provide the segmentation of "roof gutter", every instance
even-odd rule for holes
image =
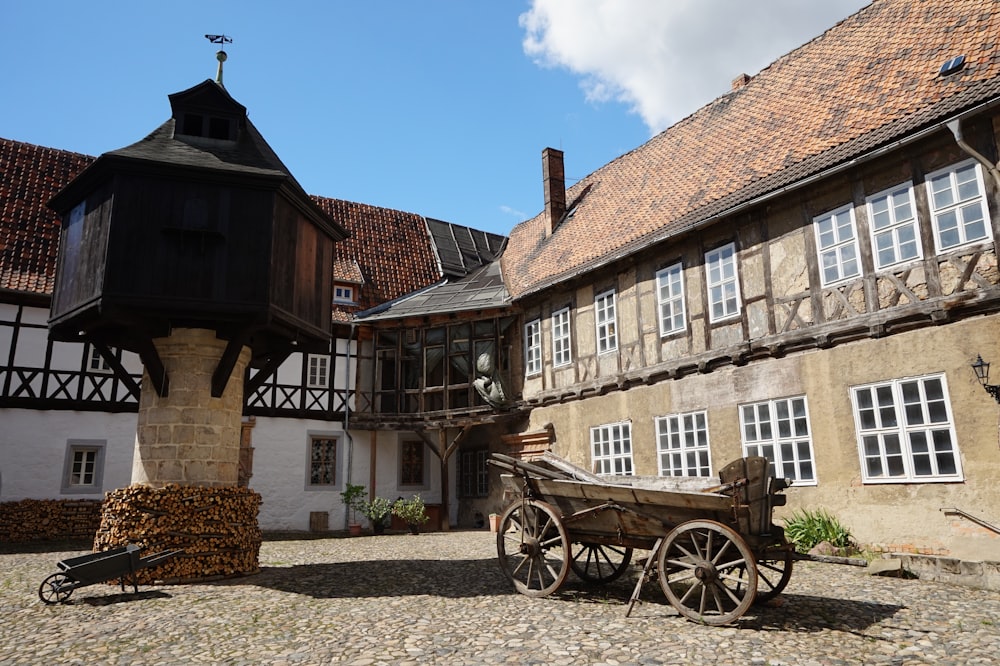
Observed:
[[[958,146],[965,152],[982,164],[989,172],[993,177],[996,184],[1000,189],[1000,171],[998,171],[998,165],[994,165],[990,160],[977,151],[964,141],[961,126],[962,117],[958,117],[945,123],[947,127],[952,133]]]
[[[525,291],[514,300],[518,300],[559,283],[567,281],[606,266],[624,258],[643,246],[704,228],[724,218],[729,217],[788,193],[843,172],[884,155],[899,148],[922,140],[944,128],[951,130],[951,125],[955,124],[960,128],[961,121],[994,107],[1000,105],[1000,97],[996,97],[912,134],[799,180],[748,200],[705,218],[680,227],[663,238],[640,238],[608,255],[599,262],[576,270],[558,279],[541,283],[533,288]],[[1000,175],[997,168],[971,148],[959,143],[961,148],[986,165],[1000,186]]]

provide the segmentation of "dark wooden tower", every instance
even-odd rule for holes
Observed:
[[[210,329],[229,344],[213,379],[212,395],[221,395],[240,349],[250,347],[253,367],[276,366],[293,349],[327,349],[331,333],[333,243],[347,236],[345,230],[316,206],[247,118],[246,110],[218,82],[210,80],[169,96],[173,116],[142,141],[102,155],[49,203],[62,217],[60,254],[50,320],[50,336],[60,340],[89,340],[99,348],[120,347],[140,354],[158,394],[166,395],[169,383],[151,340],[168,336],[173,328]]]

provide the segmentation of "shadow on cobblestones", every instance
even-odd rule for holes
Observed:
[[[174,596],[159,590],[145,590],[137,593],[121,593],[102,596],[92,596],[82,597],[76,600],[72,599],[64,603],[71,604],[84,604],[92,606],[107,606],[118,604],[137,602],[153,599],[170,599]]]
[[[461,598],[514,593],[509,583],[499,570],[495,560],[368,560],[361,562],[343,562],[307,564],[284,567],[261,567],[260,573],[241,579],[218,581],[213,585],[249,585],[308,596],[319,599],[328,598],[376,597],[430,595],[451,598]]]
[[[854,600],[786,593],[781,597],[781,605],[765,605],[753,608],[744,621],[745,627],[765,631],[820,632],[830,630],[861,632],[892,617],[905,608],[905,606]]]

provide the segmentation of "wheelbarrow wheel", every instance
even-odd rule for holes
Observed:
[[[44,603],[49,604],[63,603],[68,600],[74,590],[73,581],[70,577],[62,573],[56,573],[50,575],[44,579],[40,586],[38,591],[39,597]]]
[[[551,594],[565,581],[570,567],[569,563],[570,545],[567,534],[557,511],[548,504],[535,500],[525,499],[515,503],[505,511],[500,520],[497,536],[498,557],[502,571],[513,583],[517,591],[531,597],[542,597]]]
[[[732,529],[718,522],[706,520],[694,520],[680,524],[666,536],[659,551],[657,561],[660,584],[669,601],[682,615],[696,622],[712,625],[729,624],[742,616],[754,601],[757,590],[757,575],[754,555],[742,537]]]
[[[756,559],[757,577],[757,590],[755,603],[764,603],[778,596],[786,587],[792,574],[794,556],[792,547],[788,545],[770,547],[759,553]]]
[[[631,547],[616,546],[591,543],[573,543],[571,549],[572,553],[570,565],[574,573],[585,582],[596,584],[604,584],[612,582],[621,576],[627,568],[631,561],[633,551]]]

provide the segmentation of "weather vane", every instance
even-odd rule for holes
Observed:
[[[232,38],[223,34],[222,35],[206,34],[204,37],[214,44],[220,44],[220,50],[224,50],[224,45],[228,43],[232,43]]]
[[[206,34],[205,36],[211,43],[220,45],[220,49],[217,53],[218,66],[216,82],[223,87],[223,63],[228,59],[224,49],[226,43],[232,43],[233,39],[223,34],[216,35],[214,34]]]

